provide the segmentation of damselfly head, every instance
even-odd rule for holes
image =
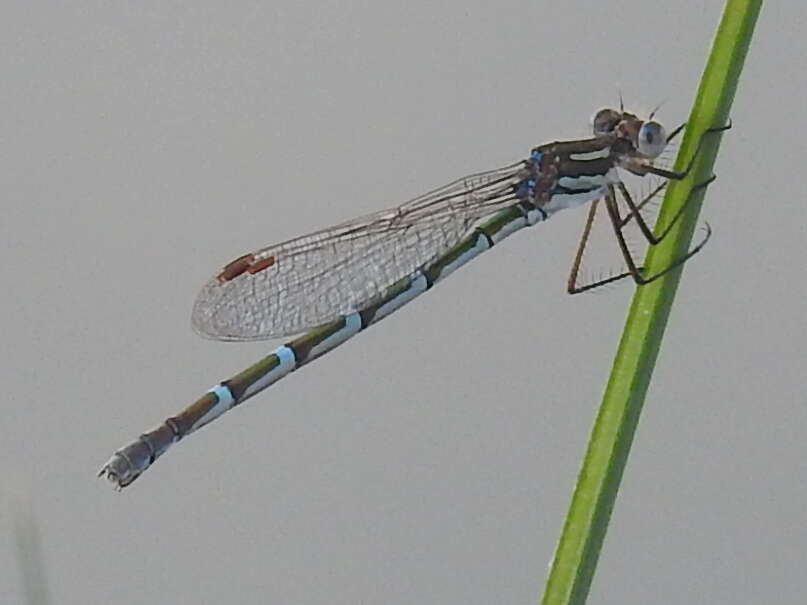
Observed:
[[[667,133],[661,124],[654,120],[643,121],[633,114],[628,112],[607,108],[597,110],[592,119],[592,128],[594,136],[605,136],[612,135],[629,142],[638,154],[650,159],[658,157],[664,150],[667,144]]]

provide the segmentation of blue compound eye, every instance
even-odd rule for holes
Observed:
[[[665,130],[662,125],[654,121],[648,121],[643,124],[639,130],[637,137],[637,151],[642,155],[650,158],[654,158],[661,154],[666,147],[667,143],[667,135]]]

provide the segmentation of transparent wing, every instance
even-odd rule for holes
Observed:
[[[409,275],[459,241],[476,220],[520,200],[514,194],[515,186],[529,173],[524,161],[506,167],[465,177],[394,208],[381,211],[247,254],[229,264],[203,287],[194,305],[191,321],[196,331],[205,336],[219,340],[260,340],[296,334],[358,309],[398,280]]]

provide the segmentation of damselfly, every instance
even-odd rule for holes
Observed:
[[[624,110],[604,109],[594,114],[592,138],[549,143],[535,148],[527,159],[495,170],[470,175],[403,204],[244,255],[232,261],[204,286],[193,307],[192,324],[201,335],[220,340],[251,341],[305,333],[280,347],[254,365],[215,386],[187,408],[116,452],[99,472],[119,488],[129,485],[172,445],[296,369],[331,350],[414,299],[461,266],[520,229],[542,222],[561,210],[594,201],[567,287],[572,294],[629,276],[643,285],[675,268],[701,249],[710,233],[688,253],[657,274],[646,276],[631,256],[622,231],[628,223],[636,223],[651,246],[660,242],[670,228],[656,236],[643,218],[640,210],[670,179],[683,179],[691,167],[676,173],[653,164],[682,126],[669,136],[651,114],[647,122]],[[598,206],[604,206],[627,265],[627,271],[583,286],[577,283],[578,272],[589,229]],[[664,181],[645,199],[634,202],[620,177],[620,169],[639,176],[655,175]],[[616,197],[621,194],[629,209],[621,213]]]

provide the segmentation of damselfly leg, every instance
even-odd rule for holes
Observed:
[[[626,241],[623,231],[624,227],[632,218],[639,217],[637,224],[644,224],[647,233],[642,229],[650,245],[658,245],[669,232],[671,227],[682,216],[685,209],[698,192],[707,187],[717,177],[713,176],[694,186],[685,202],[660,237],[655,237],[639,213],[640,208],[662,189],[665,184],[655,188],[652,193],[638,204],[633,203],[623,184],[619,188],[620,193],[627,194],[626,200],[632,211],[624,218],[620,214],[616,197],[616,190],[612,185],[605,197],[592,203],[570,273],[566,290],[572,295],[592,290],[631,276],[637,285],[644,285],[652,282],[683,264],[703,248],[711,235],[711,227],[705,223],[706,233],[702,240],[684,255],[670,263],[667,267],[650,276],[642,275],[643,268],[636,263]],[[583,256],[600,201],[604,204],[618,244],[628,270],[581,286],[577,283]]]
[[[705,223],[706,234],[698,244],[681,257],[675,260],[662,270],[650,276],[642,275],[642,268],[637,266],[627,245],[623,231],[619,226],[622,220],[620,216],[613,187],[605,199],[605,204],[614,229],[615,236],[628,268],[627,274],[631,276],[638,285],[644,285],[652,282],[680,266],[702,249],[707,242],[711,235],[711,229],[708,223]],[[706,188],[716,178],[713,176],[692,188],[688,198],[682,206],[687,206],[689,202],[695,195],[699,191]],[[680,210],[675,217],[677,218],[681,216]],[[666,228],[665,235],[670,231]]]
[[[658,245],[668,234],[672,228],[683,215],[694,197],[690,194],[671,220],[660,234],[656,235],[646,222],[641,213],[641,209],[657,195],[662,190],[666,187],[667,182],[662,183],[656,188],[638,204],[633,201],[632,197],[624,184],[620,182],[617,185],[623,198],[630,209],[630,211],[626,217],[620,220],[620,229],[622,228],[633,219],[635,219],[640,230],[650,245]],[[693,192],[707,186],[717,178],[713,174],[709,179],[697,185],[693,188]]]
[[[726,125],[708,129],[700,137],[694,153],[685,170],[679,172],[662,169],[652,166],[647,166],[645,174],[653,174],[668,179],[655,188],[640,202],[636,204],[623,182],[618,183],[619,190],[630,210],[627,216],[620,221],[620,228],[624,227],[630,220],[635,219],[640,230],[650,245],[656,245],[662,241],[685,212],[694,196],[690,195],[660,235],[655,235],[641,214],[641,209],[666,187],[669,180],[681,180],[687,176],[691,170],[705,140],[709,135],[719,133],[731,129],[732,125],[730,120]],[[666,139],[667,145],[684,129],[685,123],[674,130]],[[693,192],[700,188],[704,188],[716,178],[713,174],[709,179],[693,188]]]
[[[658,245],[670,232],[672,228],[684,214],[696,192],[707,187],[716,177],[712,175],[709,179],[695,186],[686,200],[660,234],[656,235],[643,216],[641,210],[666,187],[669,180],[682,180],[689,174],[706,138],[710,135],[723,132],[730,129],[732,125],[730,120],[726,125],[711,128],[702,133],[692,157],[684,170],[680,171],[668,170],[644,163],[630,161],[622,164],[623,168],[639,176],[650,174],[666,179],[641,200],[637,204],[622,181],[616,184],[618,190],[628,207],[627,216],[621,217],[616,199],[616,189],[611,185],[603,201],[621,252],[628,270],[617,274],[582,285],[577,284],[584,254],[599,206],[599,200],[592,202],[577,251],[574,259],[567,284],[567,290],[571,295],[587,291],[630,277],[639,285],[649,283],[684,263],[703,247],[711,235],[711,228],[706,224],[707,233],[703,240],[685,255],[661,271],[651,276],[643,276],[641,267],[636,264],[626,242],[623,230],[634,219],[643,236],[651,246]],[[668,145],[686,127],[684,122],[665,138]]]
[[[708,135],[725,131],[732,127],[731,123],[723,126],[711,128],[704,132],[700,138],[694,154],[685,170],[680,172],[668,171],[654,167],[649,167],[648,173],[668,179],[657,186],[638,204],[634,202],[632,197],[623,182],[617,184],[621,194],[630,210],[626,217],[620,221],[620,228],[624,228],[631,220],[635,219],[640,230],[650,245],[656,245],[662,241],[685,212],[694,196],[690,195],[659,236],[655,234],[642,216],[641,210],[665,188],[670,180],[681,180],[688,175],[701,148],[703,142]],[[693,192],[700,188],[705,188],[717,177],[713,174],[709,179],[693,187]],[[677,134],[681,132],[686,124],[682,124],[667,137],[668,145]]]
[[[635,207],[631,206],[631,210],[623,220],[620,227],[625,227],[635,216],[641,218],[641,223],[638,219],[636,224],[642,224],[647,225],[646,221],[641,214],[641,211],[660,193],[666,188],[668,181],[664,181],[654,188],[640,202],[635,204]],[[620,183],[620,191],[627,203],[628,198],[632,203],[632,198],[627,191],[627,189],[624,185]]]

